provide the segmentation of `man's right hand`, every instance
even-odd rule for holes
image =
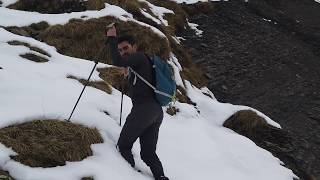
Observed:
[[[121,68],[120,72],[125,76],[123,77],[127,77],[129,74],[129,69],[124,67],[121,67]]]
[[[106,29],[107,31],[106,35],[108,36],[106,37],[116,37],[117,35],[116,29],[115,26],[110,27],[112,28]]]

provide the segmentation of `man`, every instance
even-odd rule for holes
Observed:
[[[122,129],[117,145],[122,156],[129,162],[132,167],[135,167],[134,159],[131,150],[135,141],[139,138],[141,149],[140,155],[142,160],[149,166],[156,180],[169,180],[164,174],[162,165],[156,153],[156,146],[158,139],[159,130],[163,117],[163,111],[156,99],[154,91],[146,84],[137,77],[132,74],[129,78],[129,95],[132,100],[133,106]],[[117,38],[116,28],[114,26],[107,30],[108,41],[112,59],[114,66],[123,67],[123,71],[125,75],[128,75],[128,67],[130,67],[149,82],[154,84],[153,71],[152,65],[150,61],[143,52],[137,52],[137,46],[132,36],[124,36]]]

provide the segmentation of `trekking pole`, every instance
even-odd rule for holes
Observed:
[[[84,91],[89,82],[90,79],[98,63],[98,61],[95,61],[95,64],[87,80],[85,85],[84,86],[78,99],[69,117],[67,121],[69,122],[77,106]]]
[[[120,126],[121,128],[122,116],[123,102],[123,94],[124,94],[122,90],[121,98],[121,102],[120,115]]]
[[[120,115],[120,126],[121,128],[122,116],[123,102],[123,95],[124,97],[123,88],[124,90],[123,85],[123,81],[122,79],[121,88],[121,102]]]

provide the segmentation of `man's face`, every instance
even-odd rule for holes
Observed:
[[[118,44],[118,48],[119,52],[122,57],[126,57],[136,52],[137,50],[137,49],[136,45],[132,45],[128,42],[126,41],[124,41]]]

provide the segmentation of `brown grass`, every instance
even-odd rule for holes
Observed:
[[[92,19],[88,21],[78,20],[73,19],[65,25],[58,25],[52,26],[48,28],[40,34],[40,39],[51,45],[56,47],[59,53],[75,57],[92,60],[98,60],[105,63],[107,56],[104,43],[105,39],[104,31],[105,25],[110,23],[115,20],[112,18],[101,18],[100,20],[96,19]]]
[[[41,32],[48,28],[49,26],[50,25],[46,22],[42,21],[42,22],[30,24],[32,25],[25,27],[17,27],[15,26],[5,27],[6,30],[12,32],[12,33],[17,34],[23,36],[32,37],[41,41],[41,39],[39,37],[40,32]]]
[[[104,81],[109,83],[112,86],[120,91],[121,91],[121,89],[125,87],[124,78],[123,80],[123,75],[120,73],[119,68],[115,67],[112,67],[108,68],[100,68],[96,69],[101,73],[99,75]]]
[[[189,67],[184,67],[181,73],[181,77],[188,80],[194,85],[199,88],[206,86],[207,86],[208,82],[208,79],[203,75],[203,71],[198,67],[195,65],[193,64]]]
[[[249,110],[242,110],[237,112],[230,117],[224,122],[223,126],[233,130],[238,133],[245,136],[250,137],[254,136],[254,135],[259,129],[264,128],[268,128],[268,124],[265,119],[260,116],[258,116],[256,112]]]
[[[192,102],[190,98],[187,96],[186,91],[185,89],[179,86],[177,88],[177,94],[176,92],[177,100],[182,103],[186,103],[194,105],[196,105],[196,103]]]
[[[104,17],[106,18],[92,19],[87,21],[77,20],[73,20],[63,26],[62,25],[58,25],[48,28],[40,34],[40,38],[49,44],[55,46],[60,53],[75,57],[98,60],[101,62],[111,62],[108,51],[104,43],[106,39],[105,36],[105,25],[116,20],[111,17]],[[125,22],[117,21],[118,34],[122,35],[125,34],[132,34],[136,37],[139,50],[143,50],[150,54],[157,54],[167,58],[170,51],[168,43],[165,39],[161,38],[151,30],[148,28],[142,27],[132,22]],[[150,42],[155,42],[151,47]]]
[[[14,180],[9,174],[9,173],[0,169],[0,180]]]
[[[35,51],[46,56],[51,57],[51,55],[45,51],[37,47],[32,46],[29,44],[25,42],[17,41],[8,41],[7,43],[11,45],[18,46],[25,46],[29,48],[30,50]]]
[[[13,4],[8,6],[8,8],[26,11],[34,11],[42,13],[47,13],[52,14],[76,12],[81,11],[85,11],[86,7],[84,3],[83,3],[79,0],[69,0],[65,1],[57,0],[47,0],[45,1],[41,0],[19,0],[19,1]]]
[[[104,8],[105,7],[105,3],[107,3],[119,6],[131,13],[135,15],[135,14],[139,14],[140,12],[139,8],[145,7],[145,3],[139,2],[136,0],[89,0],[85,2],[81,2],[78,0],[70,0],[62,2],[60,1],[62,0],[52,0],[48,1],[38,0],[19,0],[19,1],[12,5],[8,6],[8,8],[21,10],[28,11],[34,11],[42,13],[47,13],[52,14],[68,12],[73,12],[89,10],[99,10]]]
[[[65,165],[65,161],[80,161],[87,157],[93,155],[89,145],[99,143],[103,141],[99,133],[96,129],[92,129],[75,124],[57,120],[37,120],[31,122],[15,125],[0,129],[0,142],[6,146],[12,148],[19,155],[11,157],[11,158],[26,165],[33,167],[52,167]]]
[[[8,44],[16,46],[24,46],[29,48],[30,50],[35,51],[41,54],[46,56],[50,57],[52,56],[43,50],[39,48],[32,46],[29,44],[24,42],[16,41],[9,41]],[[25,59],[29,59],[28,60],[40,63],[46,62],[50,61],[48,59],[35,54],[31,52],[29,53],[22,54],[19,56]]]
[[[67,78],[73,79],[77,80],[84,85],[86,84],[88,85],[86,86],[90,86],[105,92],[109,94],[113,93],[112,92],[112,88],[104,81],[89,81],[88,84],[87,84],[87,80],[85,79],[80,79],[74,76],[70,75],[68,75]]]
[[[172,116],[176,115],[177,112],[180,112],[180,110],[174,106],[169,106],[166,110],[167,113]]]
[[[27,59],[34,62],[41,63],[47,62],[50,61],[46,58],[44,58],[33,53],[25,53],[27,54],[18,55],[21,57],[25,59]]]
[[[80,180],[94,180],[93,177],[85,177]]]
[[[87,10],[99,10],[104,8],[105,6],[105,2],[108,0],[89,0],[83,3],[85,4]]]

